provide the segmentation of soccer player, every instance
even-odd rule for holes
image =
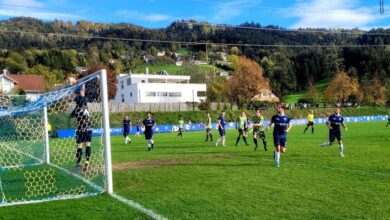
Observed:
[[[307,119],[308,121],[307,126],[304,131],[304,135],[310,126],[311,128],[312,126],[312,135],[314,132],[314,114],[312,109],[311,112],[308,114]]]
[[[125,115],[125,117],[123,121],[123,135],[125,139],[124,143],[127,144],[127,143],[131,143],[131,138],[129,136],[130,130],[131,132],[131,125],[132,125],[130,120],[128,116],[129,115]]]
[[[147,112],[147,116],[143,121],[143,123],[142,123],[145,130],[144,132],[145,136],[145,138],[147,142],[148,151],[149,151],[154,148],[154,139],[153,141],[154,130],[156,126],[155,120],[152,118],[152,114],[151,112]]]
[[[255,148],[254,151],[257,151],[258,145],[258,143],[257,138],[259,137],[262,139],[264,150],[267,151],[267,146],[265,133],[264,124],[264,116],[261,115],[261,111],[259,110],[257,110],[254,117],[253,118],[253,140],[255,144]]]
[[[136,132],[135,136],[140,137],[140,133],[141,129],[140,125],[140,121],[139,120],[136,126]]]
[[[329,142],[326,142],[321,145],[321,147],[327,147],[332,145],[336,138],[339,144],[339,153],[341,157],[344,157],[343,149],[344,151],[342,136],[340,127],[343,126],[346,132],[347,128],[344,122],[344,118],[341,116],[340,111],[341,111],[339,106],[337,106],[335,110],[335,113],[329,116],[327,123],[326,123],[329,129]]]
[[[275,149],[274,154],[274,158],[276,167],[280,167],[280,154],[286,152],[286,148],[287,134],[291,129],[292,128],[291,119],[289,116],[285,115],[285,107],[286,106],[282,105],[277,107],[277,115],[274,115],[271,119],[271,121],[268,127],[268,131],[274,124],[274,128],[273,135]]]
[[[218,146],[219,142],[223,141],[222,142],[222,145],[224,148],[225,144],[225,140],[226,134],[225,127],[227,124],[225,120],[225,111],[222,111],[218,119],[218,123],[217,124],[218,130],[220,134],[220,139],[219,137],[216,143],[216,146]]]
[[[212,142],[212,138],[213,140],[211,132],[212,126],[212,122],[211,118],[210,113],[207,113],[206,128],[206,138],[205,142],[207,142],[209,137],[210,137],[210,142]]]
[[[76,104],[75,109],[72,111],[71,116],[76,118],[77,125],[76,136],[77,149],[76,152],[76,167],[80,167],[80,163],[82,158],[82,148],[85,143],[85,152],[86,160],[83,169],[84,173],[88,168],[91,155],[92,128],[90,117],[90,112],[89,114],[87,103],[88,103],[88,99],[85,94],[86,94],[85,89],[85,84],[80,89],[79,93],[74,100]]]
[[[387,128],[389,126],[390,122],[390,113],[388,116],[388,122],[386,126]]]
[[[250,145],[247,142],[247,140],[244,132],[245,127],[247,127],[247,117],[245,112],[243,111],[239,117],[236,123],[237,123],[237,127],[239,134],[236,141],[236,145],[237,147],[241,137],[242,137],[246,145]]]
[[[179,132],[177,136],[177,137],[181,136],[182,139],[183,136],[182,132],[184,125],[184,121],[182,116],[180,116],[178,123]]]

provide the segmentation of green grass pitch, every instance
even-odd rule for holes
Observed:
[[[259,150],[254,153],[252,139],[248,147],[241,142],[239,148],[234,145],[237,133],[234,129],[228,132],[227,147],[216,147],[214,142],[204,143],[204,132],[187,132],[182,139],[175,137],[177,133],[155,134],[155,150],[147,153],[144,139],[131,136],[133,143],[124,146],[122,137],[112,137],[112,150],[114,174],[114,191],[118,194],[135,201],[169,219],[390,219],[390,128],[385,128],[386,122],[372,122],[370,123],[348,123],[348,133],[343,132],[346,158],[339,158],[337,145],[327,148],[321,148],[320,144],[328,139],[325,125],[317,125],[314,135],[309,131],[303,136],[304,126],[294,126],[288,137],[287,153],[281,156],[281,168],[275,168],[272,156],[273,149],[271,132],[267,133],[268,149],[265,153],[260,145]],[[88,198],[0,208],[0,219],[148,219],[147,216],[104,194]],[[213,130],[214,140],[218,137],[217,131]]]

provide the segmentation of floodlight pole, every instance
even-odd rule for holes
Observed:
[[[47,111],[47,106],[45,106],[44,109],[44,123],[45,147],[45,162],[48,164],[50,164],[50,153],[49,136],[49,131],[48,127],[49,123]]]
[[[108,89],[107,72],[104,68],[102,71],[101,69],[101,91],[102,103],[103,125],[104,137],[105,155],[104,153],[105,159],[106,183],[106,189],[109,194],[113,194],[113,190],[112,169],[111,148],[110,131],[108,100]]]

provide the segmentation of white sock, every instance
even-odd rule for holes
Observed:
[[[222,144],[224,147],[225,143],[225,139],[222,140]]]
[[[339,153],[343,153],[343,145],[341,143],[339,146]]]
[[[151,141],[147,140],[147,145],[149,149],[151,147],[150,142]]]
[[[275,163],[278,164],[280,163],[280,152],[275,152]]]
[[[216,144],[218,145],[220,141],[220,138],[218,138]]]
[[[325,142],[320,146],[327,147],[332,145],[332,143],[330,142]]]

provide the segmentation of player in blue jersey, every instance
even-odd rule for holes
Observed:
[[[142,125],[143,123],[145,138],[147,142],[148,151],[149,151],[154,148],[154,139],[153,141],[154,130],[156,126],[155,120],[152,118],[152,114],[151,112],[147,112],[147,118],[144,119]]]
[[[140,137],[141,128],[140,123],[140,121],[138,121],[136,127],[136,131],[135,136]]]
[[[287,145],[286,144],[287,138],[287,134],[291,129],[292,128],[291,119],[289,116],[285,115],[285,107],[286,106],[282,105],[277,107],[277,114],[272,117],[270,123],[268,127],[268,131],[274,124],[274,128],[273,135],[275,149],[274,154],[274,158],[276,167],[280,167],[280,153],[285,153]]]
[[[341,127],[342,125],[347,132],[347,128],[344,122],[344,118],[341,116],[340,111],[341,111],[339,106],[337,106],[335,110],[335,113],[329,116],[327,123],[326,123],[329,129],[329,142],[326,142],[321,145],[321,147],[327,147],[332,145],[336,138],[339,144],[339,153],[341,157],[344,157],[344,150],[342,136],[341,131]]]
[[[125,144],[130,143],[131,143],[131,138],[129,136],[131,130],[131,126],[132,126],[131,122],[128,116],[129,115],[125,115],[125,117],[123,121],[123,135],[125,139],[124,142]]]
[[[226,130],[226,126],[227,124],[225,120],[225,111],[222,111],[219,117],[218,118],[217,127],[220,134],[220,139],[219,137],[216,143],[216,146],[218,146],[219,142],[223,141],[222,142],[222,145],[224,148],[225,144]]]

